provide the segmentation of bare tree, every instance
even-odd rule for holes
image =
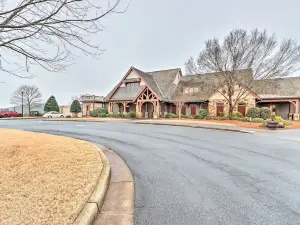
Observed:
[[[229,118],[232,118],[232,112],[239,101],[252,90],[254,83],[258,80],[269,79],[277,77],[284,77],[298,70],[300,63],[300,47],[293,39],[286,39],[279,42],[274,34],[270,35],[265,31],[260,32],[257,29],[250,32],[243,30],[233,30],[226,36],[222,42],[215,38],[207,41],[204,49],[200,53],[196,61],[191,57],[185,64],[187,74],[193,74],[212,73],[219,72],[217,82],[207,82],[206,84],[216,92],[220,93],[226,100],[229,106]],[[244,69],[251,69],[253,73],[253,78],[247,79],[240,73]]]
[[[12,95],[11,99],[11,103],[14,104],[20,105],[22,104],[22,100],[23,98],[24,105],[28,107],[29,113],[30,115],[31,110],[38,106],[38,102],[39,104],[41,101],[41,93],[38,88],[34,85],[21,85]]]
[[[174,103],[177,108],[178,112],[178,113],[179,118],[181,118],[181,113],[182,109],[185,104],[185,102],[183,101],[175,101]]]
[[[16,5],[9,1],[0,0],[0,47],[1,51],[0,58],[0,69],[4,71],[19,77],[28,77],[33,76],[30,69],[35,66],[40,66],[47,70],[56,72],[62,70],[70,64],[77,50],[96,57],[102,54],[103,50],[96,44],[91,43],[90,38],[103,30],[103,26],[100,22],[105,17],[112,13],[118,13],[116,10],[121,0],[111,0],[113,3],[108,0],[16,0],[20,2]],[[25,70],[27,74],[23,76],[19,73]]]

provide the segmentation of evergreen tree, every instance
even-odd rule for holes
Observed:
[[[74,100],[71,105],[71,109],[70,110],[71,112],[76,114],[77,117],[77,113],[80,113],[81,111],[81,106],[79,101],[78,100]]]
[[[50,96],[50,97],[47,101],[44,107],[44,111],[47,112],[54,111],[59,112],[59,107],[57,102],[54,96]]]

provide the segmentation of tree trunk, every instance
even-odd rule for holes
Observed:
[[[228,117],[229,115],[229,120],[232,120],[233,111],[234,109],[232,105],[230,103],[229,105],[229,112]]]
[[[178,113],[180,119],[181,117],[181,109],[183,108],[179,107],[178,110],[179,110]]]

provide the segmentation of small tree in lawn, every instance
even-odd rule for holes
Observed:
[[[73,102],[72,102],[70,111],[73,113],[75,113],[76,118],[77,116],[77,114],[81,112],[81,106],[79,101],[77,100],[73,100]]]
[[[47,112],[54,111],[59,112],[59,107],[57,102],[54,96],[50,96],[50,97],[47,101],[44,107],[44,111]]]

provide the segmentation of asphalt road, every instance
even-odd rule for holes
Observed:
[[[146,224],[157,225],[166,224],[171,225],[204,225],[208,224],[237,225],[253,224],[262,225],[300,225],[300,142],[282,139],[271,135],[267,136],[230,132],[177,127],[129,124],[119,122],[99,123],[51,122],[29,120],[27,121],[0,121],[0,127],[21,129],[63,135],[83,139],[105,145],[111,148],[123,157],[133,172],[136,190],[135,203],[135,225],[142,225]]]

